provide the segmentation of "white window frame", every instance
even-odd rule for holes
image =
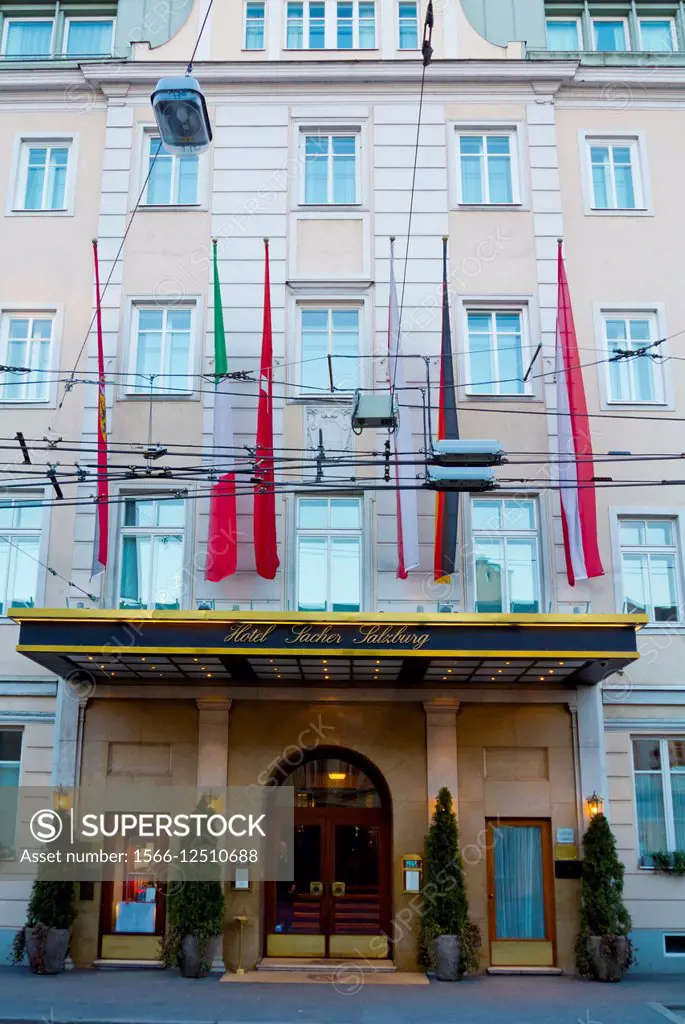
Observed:
[[[17,786],[21,786],[23,782],[25,739],[24,735],[25,731],[23,727],[16,727],[9,723],[4,723],[0,714],[0,732],[6,732],[19,733],[20,737],[20,753],[19,760],[5,761],[0,761],[0,767],[13,767],[18,766]],[[13,856],[10,858],[3,857],[0,852],[0,861],[13,859],[16,855],[17,822],[15,822]]]
[[[163,212],[203,211],[208,209],[209,189],[209,151],[198,155],[197,189],[196,202],[191,204],[170,203],[166,204],[147,204],[147,187],[138,208],[140,212],[150,213]],[[135,209],[137,201],[147,177],[149,169],[149,155],[150,137],[155,136],[159,137],[159,131],[156,125],[151,122],[138,125],[137,138],[138,159],[134,163],[134,172],[131,176],[131,188],[129,198],[129,206],[131,210]],[[174,170],[173,181],[177,180],[176,162],[178,158],[174,156]],[[135,171],[137,163],[137,176]]]
[[[267,0],[243,0],[243,21],[242,44],[242,50],[246,52],[263,52],[267,47]],[[264,11],[263,20],[263,45],[260,47],[247,47],[247,33],[248,23],[247,10],[249,2],[262,2]],[[285,9],[287,14],[287,6]]]
[[[605,361],[609,358],[609,346],[606,331],[606,319],[646,319],[651,322],[652,342],[667,337],[664,305],[660,303],[627,305],[622,303],[613,304],[594,303],[595,338],[598,350]],[[673,399],[671,381],[664,372],[664,366],[669,354],[667,340],[653,352],[661,354],[661,360],[651,361],[655,383],[655,390],[659,396],[653,401],[646,401],[635,399],[621,399],[612,397],[611,388],[611,364],[607,361],[603,362],[603,386],[601,390],[601,402],[603,409],[618,406],[642,408],[658,407],[673,408]],[[629,364],[635,360],[627,360]]]
[[[579,133],[579,147],[581,158],[581,177],[583,190],[585,215],[592,216],[628,217],[633,216],[653,216],[654,214],[645,136],[643,131],[639,130],[614,135],[594,130],[581,129]],[[636,206],[631,208],[617,207],[604,208],[595,206],[595,200],[592,167],[591,148],[597,145],[630,147],[631,151],[631,166],[633,174],[633,187]]]
[[[158,132],[150,129],[143,132],[143,181],[147,182],[141,206],[158,209],[173,210],[186,208],[195,209],[200,205],[199,200],[200,187],[201,159],[198,154],[197,159],[196,201],[192,203],[181,203],[174,200],[178,187],[180,161],[183,156],[178,154],[169,154],[172,170],[170,192],[171,200],[167,203],[151,203],[148,198],[149,188],[149,163],[151,156],[151,144],[154,139],[161,139]]]
[[[51,318],[53,322],[49,364],[47,372],[50,377],[55,377],[59,366],[63,324],[63,305],[31,303],[33,304],[20,305],[14,302],[4,302],[0,297],[0,360],[4,365],[8,365],[7,353],[8,321],[13,318]],[[39,400],[13,399],[8,400],[1,398],[4,388],[0,388],[0,407],[10,408],[25,405],[31,408],[50,408],[55,406],[58,387],[57,379],[48,382],[47,397]]]
[[[67,56],[67,50],[69,30],[72,23],[87,22],[111,22],[111,34],[109,51],[105,54],[97,55],[88,55],[88,59],[91,57],[96,60],[99,56],[113,56],[116,31],[116,16],[96,15],[92,16],[82,15],[74,16],[70,15],[65,18],[62,40],[62,56]],[[82,57],[74,56],[70,59],[85,59]]]
[[[297,0],[303,4],[303,38],[301,47],[288,47],[288,0],[284,0],[283,15],[284,28],[283,49],[286,51],[298,52],[304,50],[311,50],[314,52],[319,52],[324,49],[335,48],[330,46],[331,18],[329,11],[330,0],[321,0],[324,4],[324,47],[309,47],[309,27],[310,23],[309,12],[310,0]]]
[[[301,169],[298,204],[303,210],[332,209],[346,210],[352,208],[356,208],[362,206],[362,175],[361,170],[362,148],[362,132],[360,126],[331,127],[325,126],[299,126],[298,153]],[[336,137],[353,137],[355,141],[355,200],[350,203],[336,203],[331,200],[325,203],[309,203],[305,202],[306,190],[306,137],[328,137],[329,141]],[[333,156],[331,143],[328,155],[327,195],[332,198],[333,190]]]
[[[578,43],[578,52],[582,52],[585,47],[582,19],[571,15],[566,17],[558,15],[557,16],[545,15],[545,21],[546,29],[548,23],[552,22],[569,23],[575,23],[576,27]],[[551,49],[549,46],[549,39],[546,31],[547,49]],[[553,52],[572,52],[570,51],[550,51]]]
[[[449,158],[452,164],[450,171],[450,200],[452,209],[461,208],[486,211],[518,210],[527,209],[528,204],[524,197],[527,191],[526,182],[526,170],[524,164],[524,152],[526,148],[526,140],[523,123],[515,122],[452,121],[449,128],[452,132],[449,150]],[[461,152],[460,139],[462,135],[469,136],[507,135],[511,138],[510,148],[512,187],[512,203],[496,203],[484,202],[477,204],[465,202],[462,195],[461,168]]]
[[[635,767],[634,744],[635,740],[645,740],[660,743],[660,772],[662,783],[662,791],[667,848],[665,852],[674,852],[676,848],[675,821],[673,811],[673,794],[672,790],[670,761],[668,747],[669,741],[685,741],[685,736],[675,733],[661,736],[658,732],[631,733],[631,743],[630,748],[634,805],[635,809],[634,820],[636,842],[638,861],[642,863],[643,855],[639,845],[639,823],[636,778],[638,774],[657,774],[657,771],[640,770]]]
[[[591,25],[591,50],[595,52],[606,53],[624,53],[631,52],[632,42],[628,17],[620,15],[613,16],[607,15],[597,16],[592,14],[590,19]],[[624,29],[624,38],[626,42],[626,47],[624,50],[610,51],[599,50],[596,45],[595,26],[597,22],[607,22],[612,23],[619,22],[623,23]]]
[[[531,339],[535,333],[535,326],[532,322],[531,302],[529,298],[513,297],[509,300],[503,297],[495,297],[491,299],[481,296],[474,298],[460,296],[458,300],[459,316],[457,323],[461,324],[462,336],[465,340],[462,359],[462,384],[458,384],[459,397],[474,401],[518,401],[537,397],[535,383],[531,375],[524,384],[522,392],[498,391],[490,393],[474,392],[472,388],[473,382],[471,367],[471,357],[468,322],[468,313],[518,313],[521,317],[521,353],[524,376],[532,358],[533,350]],[[499,379],[500,374],[496,368],[493,379]],[[495,350],[495,364],[499,362],[499,355]]]
[[[474,611],[477,603],[477,587],[475,557],[475,539],[479,536],[497,538],[531,539],[534,535],[537,544],[538,594],[538,601],[540,612],[545,610],[549,584],[546,578],[545,569],[547,562],[543,548],[543,509],[540,497],[536,492],[520,492],[515,494],[471,494],[467,503],[467,513],[468,543],[463,545],[464,552],[468,552],[468,564],[463,566],[467,581],[467,598],[469,610]],[[476,530],[473,526],[473,500],[496,500],[503,506],[505,501],[518,501],[530,503],[534,506],[536,528],[532,530],[520,530],[505,528],[488,530]],[[503,581],[503,596],[506,607],[503,613],[508,613],[510,605],[510,596],[508,592],[508,582],[506,577]]]
[[[124,356],[122,369],[128,374],[121,386],[120,397],[133,400],[140,399],[149,401],[151,397],[155,400],[174,400],[185,401],[199,398],[195,378],[198,373],[198,367],[201,346],[199,340],[203,335],[201,296],[186,295],[181,303],[171,297],[167,298],[146,295],[144,296],[129,296],[124,336],[129,338],[128,355]],[[189,307],[191,311],[190,346],[188,366],[189,388],[182,390],[172,383],[173,391],[135,389],[138,379],[136,375],[138,343],[138,312],[141,308],[145,309],[156,308],[165,310],[164,323],[166,336],[166,311]],[[161,370],[159,376],[165,376]],[[163,346],[162,357],[165,351]]]
[[[672,16],[666,15],[661,16],[657,15],[651,15],[642,13],[637,15],[638,35],[641,50],[648,52],[660,52],[667,53],[670,51],[650,51],[645,49],[642,37],[642,21],[653,22],[668,22],[673,46],[672,52],[678,52],[679,48],[675,20]]]
[[[46,594],[47,572],[45,564],[48,556],[49,544],[50,506],[45,505],[40,508],[41,516],[41,524],[39,530],[38,562],[36,580],[36,607],[44,606]],[[0,489],[0,501],[39,501],[43,502],[49,496],[45,488],[41,488],[18,492],[13,490]],[[5,609],[0,616],[0,624],[9,622]],[[11,534],[14,530],[8,530],[3,532]],[[54,495],[51,487],[50,492]]]
[[[5,18],[3,28],[2,43],[0,52],[4,58],[5,55],[9,26],[13,23],[39,22],[44,23],[51,23],[52,29],[49,54],[32,57],[26,57],[19,55],[8,58],[11,60],[46,60],[50,59],[54,56],[55,46],[56,18],[52,17],[11,16]]]
[[[685,518],[682,514],[682,509],[658,507],[653,508],[620,506],[610,508],[610,515],[613,564],[615,568],[614,574],[614,599],[617,612],[622,613],[625,601],[622,565],[622,547],[620,537],[620,522],[628,519],[644,521],[667,520],[672,522],[676,553],[676,579],[678,606],[680,618],[674,622],[658,622],[650,620],[641,630],[641,634],[666,632],[671,633],[685,633],[685,612],[683,606],[685,591],[685,584],[683,564],[683,553],[685,549]]]
[[[19,398],[7,398],[4,393],[7,382],[15,383],[25,387],[30,383],[29,376],[3,374],[4,381],[3,386],[0,390],[0,405],[41,405],[45,406],[49,404],[51,393],[54,389],[50,380],[53,373],[55,341],[55,328],[56,316],[54,311],[25,310],[25,311],[0,309],[0,357],[4,366],[9,364],[8,348],[9,342],[9,326],[11,321],[15,319],[26,319],[32,322],[36,320],[49,320],[51,325],[48,365],[44,372],[48,378],[44,383],[44,397],[28,397],[25,393]],[[34,373],[40,372],[35,369]]]
[[[192,574],[185,570],[185,557],[187,552],[192,551],[192,524],[195,517],[189,512],[195,499],[188,491],[180,497],[184,504],[184,523],[182,527],[124,526],[125,508],[125,501],[156,501],[174,496],[171,491],[162,491],[157,488],[134,490],[122,490],[116,496],[121,501],[117,515],[110,517],[113,521],[115,550],[117,554],[116,567],[113,583],[113,606],[119,609],[121,600],[121,578],[123,566],[123,557],[124,537],[141,535],[150,536],[174,536],[182,533],[183,542],[181,563],[183,567],[179,602],[181,610],[189,607],[189,593]]]
[[[419,0],[395,0],[396,4],[397,26],[397,34],[396,43],[397,49],[400,53],[409,52],[411,53],[420,50],[422,44],[420,15],[421,13]],[[412,48],[408,47],[402,48],[400,44],[401,40],[401,25],[402,19],[400,13],[400,2],[409,3],[413,3],[416,11],[417,39],[417,46]]]
[[[326,15],[332,10],[332,19],[334,24],[335,42],[335,49],[340,52],[352,52],[358,50],[365,52],[373,52],[379,48],[379,26],[378,22],[379,0],[366,0],[374,5],[374,47],[361,47],[359,43],[359,0],[341,0],[352,4],[352,47],[338,47],[338,23],[337,0],[327,0]]]
[[[23,132],[15,135],[12,156],[11,173],[5,211],[7,216],[36,217],[74,216],[75,189],[78,161],[79,139],[78,133],[41,133]],[[25,201],[28,165],[28,149],[44,147],[68,148],[68,155],[63,208],[54,209],[27,209],[22,205]]]
[[[359,537],[360,563],[359,585],[360,603],[360,611],[364,610],[366,602],[366,578],[373,574],[364,570],[370,565],[368,558],[369,546],[365,539],[369,534],[367,528],[367,516],[365,512],[366,503],[363,495],[352,491],[348,494],[342,492],[334,494],[323,492],[319,495],[296,495],[293,503],[294,527],[293,531],[295,556],[293,570],[293,609],[298,610],[299,577],[300,578],[298,551],[300,535],[307,536],[320,536],[328,538],[335,536]],[[318,497],[329,501],[333,498],[353,499],[359,501],[360,525],[358,530],[346,530],[305,528],[301,530],[298,526],[298,512],[300,499]],[[328,583],[330,586],[330,544],[328,550]],[[327,595],[327,605],[330,603]]]
[[[304,403],[339,402],[350,403],[353,397],[353,391],[337,391],[332,394],[329,390],[318,392],[302,389],[302,362],[303,358],[301,309],[339,309],[344,310],[357,309],[359,313],[359,355],[358,372],[360,381],[367,361],[364,357],[369,348],[368,339],[371,321],[371,310],[368,292],[346,290],[322,289],[320,293],[315,293],[311,288],[305,291],[296,291],[289,296],[288,315],[290,342],[289,346],[290,358],[297,383],[297,392],[287,400],[292,403]]]
[[[685,957],[685,952],[679,953],[673,953],[666,950],[666,939],[669,938],[681,937],[685,936],[685,932],[680,932],[670,929],[662,934],[663,948],[663,955],[666,957]]]

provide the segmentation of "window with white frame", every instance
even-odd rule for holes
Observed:
[[[47,57],[52,56],[54,27],[54,18],[17,18],[9,17],[5,19],[2,36],[2,56],[12,58],[23,58],[27,59]]]
[[[576,18],[569,18],[554,17],[546,19],[547,49],[557,51],[567,51],[576,52],[582,50],[582,36],[580,20]]]
[[[17,822],[18,796],[17,790],[20,782],[22,743],[23,734],[21,729],[0,728],[0,860],[11,858],[14,854]]]
[[[398,22],[399,30],[398,45],[400,50],[413,49],[417,49],[419,45],[419,35],[418,4],[417,0],[399,0],[398,5]]]
[[[609,401],[628,403],[664,403],[664,384],[663,371],[656,350],[649,350],[639,354],[658,338],[655,314],[624,314],[605,312],[602,316],[604,342],[609,360],[608,366],[609,378]]]
[[[335,306],[303,305],[299,307],[300,331],[301,371],[300,378],[304,397],[330,393],[331,374],[335,390],[353,392],[359,385],[360,327],[361,307],[349,304]]]
[[[336,9],[336,45],[338,49],[373,49],[376,45],[375,10],[375,0],[337,0]]]
[[[538,505],[535,498],[507,498],[501,499],[471,498],[472,565],[476,612],[539,613],[541,606],[541,582],[539,540]]]
[[[323,612],[328,611],[352,612],[361,610],[363,569],[362,562],[362,501],[360,497],[310,498],[301,497],[296,501],[296,606],[299,611]]]
[[[603,139],[591,138],[586,141],[590,166],[592,189],[592,208],[601,209],[630,210],[644,208],[644,203],[640,167],[638,143],[637,139]]]
[[[0,402],[14,402],[23,403],[48,401],[50,393],[50,383],[48,376],[52,361],[52,348],[54,340],[54,314],[13,312],[3,313],[0,324],[0,345],[4,366],[16,368],[2,372],[0,391]]]
[[[526,330],[524,309],[501,308],[489,309],[479,307],[465,308],[468,368],[465,389],[471,395],[514,396],[532,393],[530,383],[524,381],[524,354],[528,349],[527,339],[523,337]]]
[[[189,393],[192,389],[190,376],[193,350],[195,305],[147,303],[136,303],[133,308],[132,364],[128,392],[157,395],[165,393],[179,394]]]
[[[113,51],[114,39],[114,19],[101,17],[86,18],[82,17],[70,17],[66,19],[63,50],[66,56],[79,58],[88,57],[111,56]]]
[[[480,132],[458,131],[459,174],[458,179],[459,202],[463,204],[484,205],[511,205],[519,202],[516,160],[516,135],[514,131]]]
[[[245,9],[245,37],[244,48],[247,50],[259,50],[264,48],[265,44],[265,4],[264,0],[246,0]]]
[[[593,47],[596,51],[607,52],[621,52],[629,49],[629,41],[628,24],[626,19],[597,17],[592,19]]]
[[[35,607],[37,598],[39,555],[42,526],[42,508],[39,499],[26,496],[9,499],[0,496],[0,616],[6,616],[10,607]]]
[[[17,181],[16,209],[23,211],[61,211],[67,209],[67,186],[71,145],[68,140],[50,141],[26,140],[21,143]]]
[[[287,4],[286,29],[286,49],[325,49],[325,26],[326,4],[323,0],[288,0]]]
[[[119,607],[131,609],[177,609],[181,607],[183,591],[183,562],[186,513],[184,498],[151,497],[137,496],[126,498],[123,504],[121,532],[119,593]]]
[[[650,52],[672,52],[677,49],[677,39],[674,18],[668,18],[638,17],[638,23],[641,49]]]
[[[144,173],[147,177],[145,200],[146,205],[159,206],[195,205],[198,201],[199,158],[197,154],[171,154],[162,143],[160,136],[153,132],[144,132],[145,161]]]
[[[303,202],[307,205],[351,205],[359,202],[359,132],[314,133],[303,131],[300,136],[304,155],[304,187]]]
[[[634,774],[640,856],[643,864],[651,864],[654,853],[685,852],[685,737],[634,737],[632,742]]]
[[[676,518],[658,517],[635,518],[637,517],[619,517],[618,523],[623,597],[623,610],[627,613],[647,613],[651,624],[667,624],[682,622],[681,597],[681,558],[678,546],[677,531],[677,522]]]

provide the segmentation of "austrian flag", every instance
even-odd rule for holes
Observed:
[[[568,285],[560,240],[558,250],[558,298],[556,340],[557,428],[562,522],[568,581],[572,587],[577,581],[604,575],[598,547],[593,455],[582,373],[579,362],[577,341]]]

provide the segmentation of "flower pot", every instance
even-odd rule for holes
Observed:
[[[214,960],[219,953],[221,941],[221,936],[215,936],[200,942],[197,937],[190,935],[183,938],[181,944],[180,970],[183,976],[189,978],[202,978],[207,976]]]
[[[70,941],[70,929],[47,928],[40,926],[24,928],[26,951],[31,971],[36,974],[56,974],[63,971]]]
[[[434,944],[435,958],[435,979],[442,981],[460,981],[460,949],[459,940],[456,935],[443,935],[437,937]]]
[[[621,980],[630,960],[630,945],[628,937],[618,936],[589,936],[588,941],[588,949],[594,980],[605,982],[617,982]]]

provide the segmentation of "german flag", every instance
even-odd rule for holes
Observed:
[[[447,279],[447,237],[443,237],[442,323],[438,423],[437,440],[459,438],[457,415],[455,383],[452,350]],[[434,578],[436,582],[449,582],[452,575],[456,570],[456,546],[458,529],[459,493],[447,491],[436,494],[436,524],[434,558]]]

